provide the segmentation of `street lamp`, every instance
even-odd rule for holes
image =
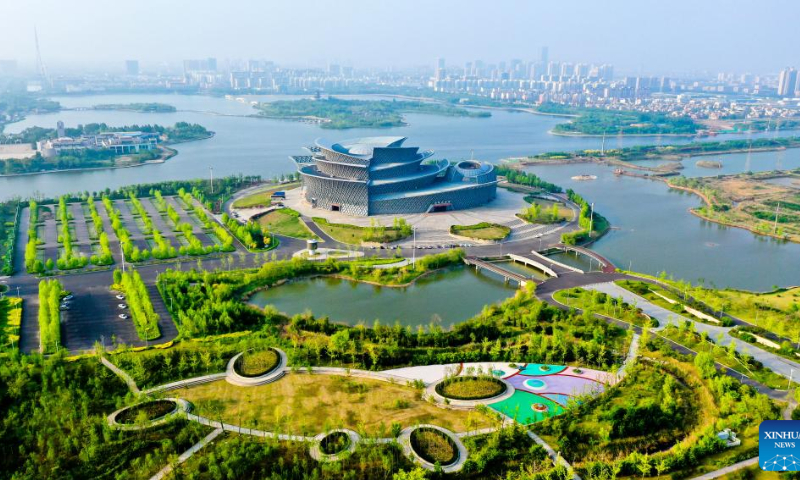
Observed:
[[[412,265],[415,270],[415,264],[416,244],[416,227],[412,226],[413,243],[412,246]]]

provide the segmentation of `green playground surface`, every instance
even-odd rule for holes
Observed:
[[[553,401],[545,397],[532,393],[516,390],[513,395],[508,398],[492,404],[487,405],[491,408],[517,421],[518,423],[526,425],[538,422],[560,414],[564,412],[564,407]],[[538,411],[533,408],[537,405],[542,405],[546,407],[546,411]]]

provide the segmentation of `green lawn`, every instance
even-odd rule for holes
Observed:
[[[410,227],[405,231],[401,228],[396,228],[392,226],[384,227],[379,225],[372,227],[364,227],[347,224],[329,223],[326,219],[319,217],[314,217],[313,220],[324,232],[339,242],[358,245],[363,242],[367,242],[390,243],[407,237],[411,235],[411,231]]]
[[[305,225],[296,211],[286,208],[270,212],[258,218],[257,221],[261,226],[266,228],[269,232],[277,234],[291,237],[308,239],[316,237]]]
[[[510,234],[511,230],[508,226],[485,222],[472,225],[452,225],[450,229],[450,233],[461,236],[482,240],[500,240],[504,239]]]
[[[295,182],[286,184],[273,186],[236,200],[233,204],[233,208],[249,208],[259,206],[268,207],[271,203],[271,196],[274,192],[290,190],[298,187],[301,183]]]

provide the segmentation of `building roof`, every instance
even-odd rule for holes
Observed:
[[[407,137],[395,136],[379,136],[375,137],[366,137],[334,143],[327,142],[321,139],[316,140],[317,146],[324,147],[339,153],[354,156],[363,156],[367,157],[372,156],[374,148],[395,148],[400,147]]]

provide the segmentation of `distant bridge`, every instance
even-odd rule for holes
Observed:
[[[524,275],[506,270],[490,262],[474,257],[469,256],[464,258],[465,264],[475,266],[476,270],[485,269],[503,277],[506,282],[513,280],[521,286],[525,286],[528,282],[532,282],[533,280],[524,276]]]

